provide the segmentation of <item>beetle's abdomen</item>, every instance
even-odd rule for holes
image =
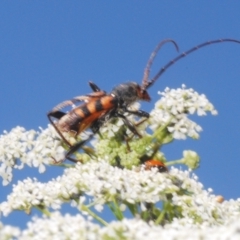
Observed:
[[[91,127],[93,123],[101,117],[105,115],[111,110],[117,106],[117,99],[115,98],[111,95],[107,95],[98,99],[90,100],[90,101],[79,106],[73,109],[67,114],[62,117],[57,124],[60,131],[65,132],[73,132],[77,135],[86,129]]]

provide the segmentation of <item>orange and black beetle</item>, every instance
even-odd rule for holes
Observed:
[[[88,82],[93,92],[87,95],[77,97],[71,100],[66,101],[58,105],[50,111],[47,115],[51,123],[65,143],[69,146],[69,150],[64,157],[76,163],[77,160],[71,157],[74,152],[81,147],[88,141],[98,132],[103,123],[112,118],[121,118],[129,129],[136,135],[141,136],[137,131],[135,127],[124,115],[125,112],[138,116],[148,118],[150,114],[142,110],[132,111],[128,109],[129,105],[139,100],[150,101],[150,97],[147,90],[165,71],[168,68],[180,59],[184,57],[188,54],[197,50],[202,47],[212,44],[224,42],[233,42],[240,43],[240,41],[232,39],[222,39],[205,42],[177,56],[177,57],[170,61],[163,67],[159,71],[152,79],[149,80],[150,68],[156,55],[159,50],[165,43],[172,42],[178,51],[178,47],[176,42],[170,39],[167,39],[160,42],[152,53],[147,63],[142,82],[142,86],[134,82],[123,83],[113,89],[111,93],[108,94],[100,89],[97,85],[92,82]],[[76,136],[88,128],[92,129],[92,134],[85,140],[78,142],[72,146],[63,135],[63,132],[68,132],[72,133]],[[67,113],[61,111],[61,109],[65,107],[81,101],[84,103],[78,106],[77,106]],[[52,118],[59,120],[55,123]]]

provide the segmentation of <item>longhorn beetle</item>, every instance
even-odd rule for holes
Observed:
[[[133,123],[130,122],[123,113],[125,112],[136,115],[136,116],[148,118],[150,114],[142,110],[134,111],[128,109],[129,105],[139,100],[147,101],[151,100],[149,95],[147,89],[154,84],[157,79],[173,64],[187,55],[201,48],[211,44],[226,42],[231,42],[240,43],[240,40],[230,39],[219,39],[205,42],[192,48],[187,51],[182,53],[170,61],[163,67],[162,67],[152,79],[149,79],[150,71],[153,61],[157,53],[164,44],[169,42],[173,44],[178,52],[178,46],[174,40],[170,39],[165,39],[159,43],[150,56],[145,69],[142,82],[142,86],[135,82],[130,82],[121,84],[113,89],[111,93],[108,94],[92,82],[88,82],[93,92],[87,95],[75,97],[71,100],[65,101],[53,108],[47,115],[51,123],[62,139],[69,147],[69,149],[64,158],[74,162],[80,161],[71,157],[72,154],[80,148],[96,134],[104,123],[111,118],[121,118],[125,124],[133,134],[140,136]],[[72,133],[76,136],[88,128],[92,129],[92,133],[86,140],[78,141],[75,145],[71,145],[67,139],[63,136],[63,132],[68,132]],[[83,104],[75,107],[67,113],[61,111],[62,108],[76,103],[78,102],[83,102]],[[55,123],[52,118],[59,120]]]

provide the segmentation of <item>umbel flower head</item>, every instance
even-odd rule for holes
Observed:
[[[192,89],[188,89],[184,86],[175,90],[166,88],[164,92],[160,93],[162,96],[160,100],[156,102],[155,107],[151,112],[148,120],[140,120],[133,115],[126,114],[130,121],[136,125],[138,132],[144,137],[140,138],[133,136],[123,123],[121,119],[114,119],[106,123],[91,142],[93,148],[88,147],[84,147],[84,152],[77,153],[77,157],[83,162],[87,162],[91,159],[97,160],[103,159],[112,165],[116,165],[130,169],[134,166],[140,165],[147,159],[155,158],[165,162],[166,160],[163,153],[159,151],[163,145],[179,139],[185,139],[189,137],[196,139],[199,138],[199,133],[202,129],[199,125],[188,118],[189,115],[196,113],[201,116],[205,116],[208,111],[214,114],[218,113],[204,95],[199,94]],[[16,127],[9,132],[5,131],[0,137],[0,175],[3,180],[3,186],[12,181],[12,168],[22,169],[26,165],[40,168],[38,172],[44,172],[47,165],[56,163],[52,159],[64,159],[64,155],[67,148],[52,126],[45,129],[40,128],[40,131],[30,130],[29,132],[22,127]],[[139,109],[139,104],[135,104],[130,107],[134,110]],[[190,168],[195,169],[198,164],[193,164]],[[78,140],[70,137],[71,142]],[[80,138],[86,138],[86,134],[80,136]]]
[[[37,240],[40,239],[86,239],[101,240],[110,239],[123,240],[121,239],[130,240],[161,239],[183,239],[187,240],[198,239],[239,239],[240,235],[239,230],[240,221],[232,222],[229,224],[216,227],[202,226],[200,229],[190,225],[183,226],[176,222],[171,225],[167,225],[164,227],[146,223],[140,219],[124,219],[121,221],[113,221],[106,226],[102,227],[85,219],[82,215],[78,214],[74,216],[67,214],[63,215],[58,212],[53,212],[49,218],[45,217],[41,218],[37,217],[33,218],[32,222],[29,222],[27,228],[22,231],[20,229],[9,226],[0,226],[0,233],[1,239]]]
[[[212,194],[212,190],[206,190],[191,171],[199,166],[200,158],[197,153],[191,150],[183,150],[183,156],[176,160],[167,159],[161,149],[164,144],[172,143],[176,140],[190,138],[198,139],[201,128],[198,124],[189,119],[189,115],[196,114],[203,117],[208,111],[216,115],[216,110],[204,95],[200,95],[193,90],[183,87],[175,90],[166,89],[150,114],[150,119],[139,119],[135,116],[123,113],[136,127],[142,137],[134,136],[120,119],[112,119],[106,123],[94,137],[90,144],[84,146],[81,150],[74,153],[73,157],[80,161],[76,164],[68,164],[57,160],[62,160],[68,148],[51,125],[45,129],[27,131],[23,128],[17,127],[1,136],[0,141],[1,150],[0,155],[0,173],[4,185],[12,181],[12,168],[23,169],[25,165],[38,168],[40,172],[44,172],[47,165],[67,167],[62,175],[47,182],[43,183],[34,178],[28,178],[15,184],[12,191],[4,202],[0,203],[0,211],[5,217],[17,209],[29,213],[35,208],[42,212],[47,218],[38,221],[47,221],[51,218],[56,220],[52,211],[60,210],[63,204],[69,204],[82,215],[75,222],[84,221],[83,216],[89,221],[93,218],[103,225],[108,225],[104,218],[103,212],[108,207],[119,222],[109,225],[121,229],[128,221],[125,216],[126,212],[132,215],[134,230],[141,226],[146,229],[163,226],[167,228],[185,226],[198,228],[216,226],[229,223],[239,217],[240,201],[227,201]],[[85,139],[86,135],[81,135],[75,138],[65,135],[71,143]],[[182,164],[187,166],[190,170],[182,171],[169,165]],[[84,224],[100,234],[102,228],[96,228],[88,222]],[[130,107],[135,110],[140,107],[137,103]],[[106,234],[110,234],[111,227],[104,229]],[[32,228],[30,227],[24,234],[31,234]],[[128,231],[123,229],[123,234],[127,233],[131,235]],[[69,218],[69,216],[59,216],[59,218]]]

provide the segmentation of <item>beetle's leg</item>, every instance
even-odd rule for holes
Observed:
[[[52,111],[47,114],[47,115],[50,122],[60,136],[65,143],[70,147],[72,146],[69,142],[63,135],[54,122],[51,117],[53,117],[59,119],[65,115],[66,115],[66,113],[59,111]]]
[[[91,140],[91,139],[94,135],[95,134],[91,134],[87,139],[79,142],[72,146],[67,153],[66,152],[65,158],[75,163],[80,162],[82,161],[80,160],[78,160],[71,157],[71,155],[79,149],[90,140]],[[62,161],[64,161],[63,159]]]
[[[126,108],[125,106],[124,111],[137,116],[141,117],[145,117],[145,119],[139,121],[138,123],[134,124],[135,127],[138,126],[144,122],[150,117],[149,113],[141,110],[134,111],[127,109],[127,106]],[[134,135],[133,135],[129,137],[128,140],[129,141]]]
[[[72,154],[80,148],[94,136],[94,134],[91,134],[86,140],[80,141],[72,146],[70,146],[70,148],[66,154],[64,158],[65,159],[57,160],[53,157],[51,158],[53,159],[55,164],[57,164],[61,163],[66,159],[67,159],[72,162],[74,163],[81,162],[81,160],[78,160],[71,157]]]
[[[91,127],[92,132],[88,137],[88,138],[79,142],[72,146],[71,147],[65,156],[65,158],[75,163],[80,161],[81,163],[81,160],[78,160],[71,157],[71,155],[84,145],[93,138],[93,136],[97,133],[104,122],[105,116],[101,117],[103,118],[100,118],[93,123]]]
[[[140,125],[146,121],[147,119],[148,118],[143,118],[145,119],[142,119],[133,125],[136,127]],[[134,136],[134,134],[132,134],[132,135],[127,138],[126,139],[126,143],[128,141],[129,142]],[[130,148],[129,147],[129,149],[130,149]]]
[[[91,88],[94,92],[98,92],[102,90],[94,83],[90,81],[89,80],[89,84]]]
[[[116,117],[122,118],[124,123],[126,124],[130,131],[134,133],[134,134],[139,136],[140,138],[142,137],[141,134],[138,133],[134,125],[122,114],[117,112],[115,112],[114,116],[115,114],[115,118]]]
[[[136,126],[140,125],[142,123],[147,120],[148,117],[149,119],[149,113],[146,112],[141,110],[136,111],[132,111],[126,108],[124,108],[124,111],[138,116],[141,117],[145,117],[145,119],[141,120],[139,123],[135,124],[135,125],[126,118],[123,114],[116,112],[114,112],[114,116],[122,118],[124,122],[132,133],[133,133],[133,135],[129,137],[126,137],[125,139],[127,147],[127,149],[130,153],[131,149],[130,148],[129,142],[135,134],[141,138],[142,136],[143,135],[139,134],[136,128]]]
[[[150,116],[148,112],[142,111],[143,110],[132,111],[126,108],[124,108],[124,111],[132,114],[140,117],[144,117],[149,118],[149,116]]]

